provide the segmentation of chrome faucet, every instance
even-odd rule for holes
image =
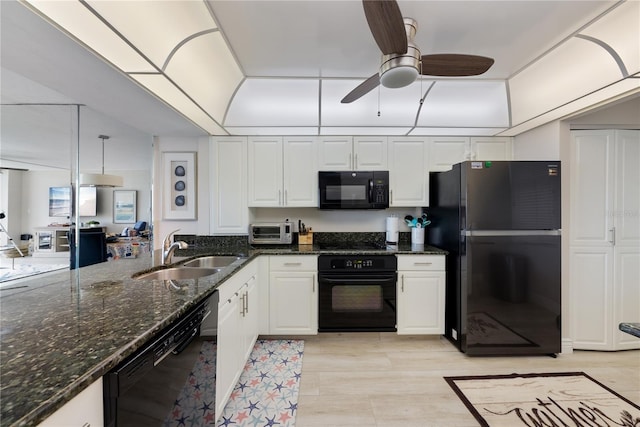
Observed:
[[[171,259],[174,251],[177,249],[188,249],[188,244],[183,241],[175,241],[171,244],[171,236],[175,233],[181,229],[176,229],[168,234],[163,241],[162,262],[163,265],[167,265],[171,263]]]

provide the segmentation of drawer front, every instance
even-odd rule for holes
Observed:
[[[284,256],[270,256],[270,271],[317,271],[317,256],[313,255],[291,256],[288,255]]]
[[[445,271],[445,255],[397,255],[398,267],[397,265],[398,271]]]

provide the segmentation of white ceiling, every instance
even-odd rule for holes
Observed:
[[[495,59],[495,65],[484,75],[471,78],[441,79],[425,78],[406,88],[375,91],[349,105],[338,103],[342,96],[377,71],[380,54],[368,28],[360,0],[254,1],[229,1],[207,0],[207,4],[220,31],[232,55],[226,61],[233,61],[245,78],[226,86],[224,96],[207,96],[200,106],[228,132],[238,134],[272,133],[279,134],[351,134],[362,133],[405,134],[413,129],[414,134],[480,134],[493,134],[512,125],[506,81],[617,5],[617,1],[519,1],[402,1],[398,1],[403,14],[418,20],[418,30],[415,41],[423,53],[462,53],[488,56]],[[128,76],[85,49],[21,4],[11,0],[3,0],[0,5],[2,23],[0,64],[2,72],[2,102],[47,102],[82,103],[114,129],[92,128],[88,135],[118,133],[118,123],[128,133],[147,141],[150,135],[181,136],[201,136],[207,133],[153,95],[149,84],[146,90],[135,82],[147,77],[133,73]],[[220,63],[206,59],[201,62],[176,55],[176,65],[188,72],[182,89],[222,90],[209,83],[214,80],[221,85],[225,76]],[[185,5],[196,11],[198,2],[99,2],[88,0],[98,14],[109,16],[120,8],[173,9],[176,27],[187,20]],[[113,18],[109,22],[133,42],[133,31],[143,29],[137,36],[152,40],[172,32],[167,21],[162,25],[129,14],[129,19]],[[2,137],[2,158],[12,144]],[[155,50],[146,57],[160,62],[163,56]],[[418,101],[428,93],[428,100],[421,109]],[[199,28],[208,26],[199,14]],[[91,32],[93,27],[87,26],[82,31]]]

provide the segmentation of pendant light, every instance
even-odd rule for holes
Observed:
[[[104,146],[105,140],[109,139],[110,137],[106,135],[101,135],[97,136],[102,140],[102,174],[80,173],[80,186],[110,187],[123,187],[123,178],[120,176],[104,174]]]

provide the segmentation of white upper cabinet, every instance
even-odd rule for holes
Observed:
[[[327,171],[352,170],[353,146],[352,148],[353,141],[351,136],[337,136],[335,137],[320,137],[318,141],[318,145],[319,171]]]
[[[283,144],[282,137],[250,137],[248,141],[248,207],[273,207],[282,206],[283,196],[283,157],[282,150]]]
[[[248,164],[249,188],[248,207],[317,207],[318,203],[317,162],[317,142],[315,137],[250,137],[248,141],[248,149],[249,157]]]
[[[469,137],[452,137],[443,136],[439,137],[429,137],[430,151],[429,159],[430,163],[429,170],[434,172],[437,171],[446,171],[451,169],[452,165],[470,158],[470,141]]]
[[[429,170],[428,154],[429,146],[426,137],[388,137],[388,161],[390,177],[390,207],[413,207],[428,206],[429,198],[428,190]]]
[[[429,137],[430,151],[429,159],[430,161],[429,171],[443,171],[450,170],[453,164],[468,160],[496,161],[512,159],[512,142],[510,137],[453,137],[443,136],[441,137]]]
[[[484,161],[499,160],[512,160],[512,146],[510,138],[502,137],[470,137],[470,150],[472,158],[468,160],[480,160]]]
[[[319,137],[318,142],[319,151],[318,155],[319,161],[318,169],[322,171],[361,170],[387,170],[387,137],[375,136],[367,137],[335,136]]]
[[[212,193],[210,200],[210,221],[212,234],[246,234],[248,230],[247,187],[247,137],[212,137],[210,148],[210,163],[212,172],[210,186]]]
[[[317,138],[305,136],[307,137],[284,137],[284,169],[283,206],[296,207],[318,207]]]

